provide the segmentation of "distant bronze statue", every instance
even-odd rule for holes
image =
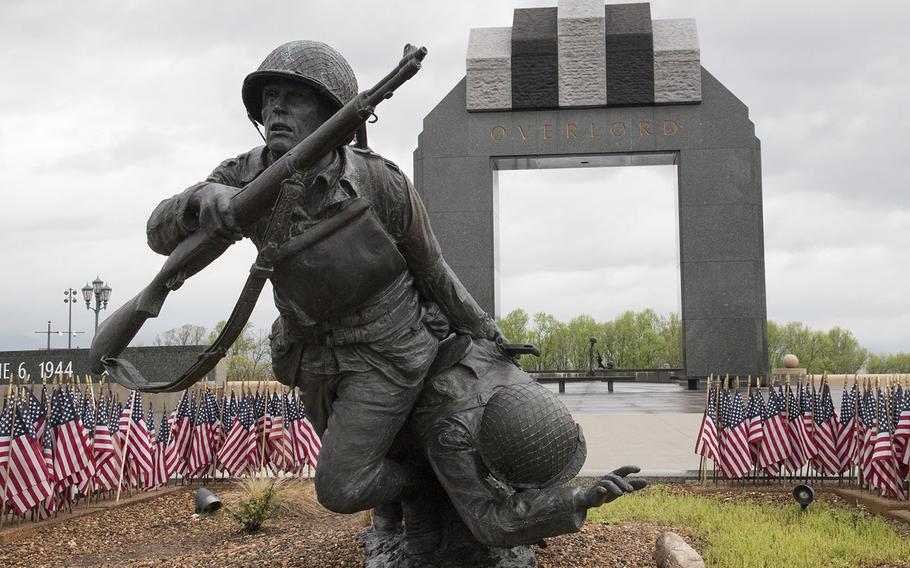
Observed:
[[[158,205],[146,225],[150,248],[170,257],[153,283],[104,322],[91,349],[94,362],[120,382],[149,391],[179,390],[196,381],[221,357],[247,319],[266,278],[272,281],[278,316],[270,334],[274,372],[282,384],[299,387],[309,416],[323,441],[314,483],[319,501],[327,508],[344,514],[374,508],[375,538],[404,543],[399,551],[374,565],[504,565],[489,549],[531,544],[545,537],[580,529],[586,509],[644,485],[622,479],[635,468],[623,468],[584,490],[559,486],[576,475],[586,456],[583,435],[561,402],[518,369],[495,321],[481,309],[444,260],[418,192],[398,167],[367,148],[363,124],[375,106],[415,73],[426,51],[408,46],[399,65],[375,87],[358,95],[355,75],[343,57],[325,43],[296,40],[278,47],[243,81],[242,98],[251,121],[264,127],[264,145],[222,162],[206,179]],[[150,383],[119,354],[147,318],[157,316],[166,295],[245,235],[260,251],[226,330],[195,367],[170,383]],[[517,413],[545,409],[555,413],[535,422],[535,436],[525,439],[509,428]],[[453,525],[468,527],[463,542],[455,542]],[[447,502],[458,516],[444,517]],[[462,558],[449,553],[467,549]],[[433,495],[448,496],[439,504]]]

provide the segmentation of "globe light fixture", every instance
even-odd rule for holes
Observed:
[[[87,284],[81,289],[86,305],[87,309],[95,313],[95,332],[97,332],[99,321],[99,315],[101,310],[106,309],[112,292],[112,288],[97,276],[95,280]],[[92,300],[94,297],[94,306],[92,306]]]
[[[800,506],[802,511],[805,512],[806,508],[814,501],[815,495],[814,489],[807,485],[802,485],[802,484],[795,487],[793,491],[793,498]]]

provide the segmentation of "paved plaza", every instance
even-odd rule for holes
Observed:
[[[560,396],[584,431],[588,446],[588,455],[581,475],[595,475],[622,465],[631,464],[641,466],[643,474],[676,476],[699,470],[699,458],[693,451],[705,404],[705,390],[691,391],[674,384],[632,383],[615,383],[614,392],[610,393],[605,382],[567,384],[565,393]],[[831,389],[835,407],[839,410],[842,390],[836,387]],[[556,384],[546,384],[554,393],[559,389]]]

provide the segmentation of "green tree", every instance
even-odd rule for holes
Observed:
[[[896,353],[870,354],[866,364],[866,372],[874,374],[898,373],[903,374],[910,373],[910,353],[899,352]]]
[[[270,344],[267,329],[254,329],[253,323],[248,321],[239,336],[227,351],[226,355],[228,368],[227,377],[229,381],[235,381],[246,380],[250,381],[261,380],[274,380],[271,365],[271,357]],[[217,336],[223,329],[227,322],[222,320],[215,325],[215,329],[210,333],[209,341],[213,343]]]
[[[769,355],[771,368],[783,368],[782,357],[790,352],[800,358],[800,366],[804,367],[811,373],[821,373],[827,371],[831,373],[856,373],[862,368],[868,356],[868,351],[862,347],[850,331],[836,326],[827,331],[815,330],[800,322],[792,322],[782,325],[769,320],[768,325]]]
[[[206,328],[202,326],[190,324],[185,324],[179,327],[167,330],[162,333],[157,335],[154,341],[154,345],[159,346],[176,346],[199,345],[203,344],[208,333]]]
[[[586,370],[589,363],[590,338],[596,338],[595,348],[607,360],[612,361],[617,368],[658,368],[666,366],[677,368],[682,365],[681,322],[676,314],[664,317],[651,310],[639,312],[627,311],[609,322],[598,322],[588,315],[580,315],[565,323],[558,320],[551,314],[544,312],[535,313],[532,320],[524,310],[515,309],[499,321],[503,333],[512,342],[532,343],[540,349],[541,357],[523,356],[521,363],[524,368],[530,370]]]
[[[497,321],[504,336],[509,342],[516,343],[523,343],[527,342],[529,317],[528,313],[519,308],[513,310],[503,318]]]

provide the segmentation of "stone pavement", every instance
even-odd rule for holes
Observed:
[[[583,476],[594,476],[622,465],[638,465],[644,474],[661,477],[695,476],[699,467],[699,457],[694,454],[694,443],[702,418],[705,402],[705,390],[691,391],[680,385],[653,383],[614,383],[614,393],[609,393],[606,382],[567,383],[565,393],[560,396],[584,431],[588,447],[588,456],[581,472]],[[835,407],[839,412],[842,387],[831,388]],[[545,384],[551,391],[558,392],[557,384]]]
[[[566,393],[560,396],[584,431],[588,447],[588,456],[581,475],[594,476],[627,464],[638,465],[644,474],[667,476],[684,475],[698,470],[699,458],[693,452],[694,443],[704,409],[705,391],[689,391],[675,384],[615,383],[613,393],[609,393],[604,382],[566,384]],[[557,385],[548,383],[547,387],[556,392]]]

